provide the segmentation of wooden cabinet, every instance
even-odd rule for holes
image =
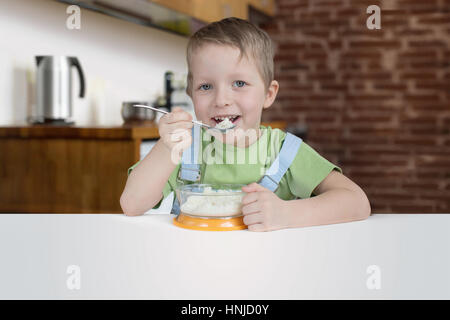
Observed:
[[[94,127],[81,127],[27,126],[0,126],[0,212],[16,213],[122,213],[119,201],[127,180],[127,169],[141,159],[141,146],[145,140],[159,139],[157,125],[140,126]],[[286,122],[261,123],[276,128],[285,129]]]
[[[246,2],[238,0],[223,0],[211,1],[201,0],[196,2],[200,4],[193,7],[193,13],[196,18],[207,22],[211,22],[221,20],[221,19],[233,16],[243,19],[247,19],[248,16]]]
[[[244,19],[248,19],[248,6],[251,5],[256,9],[261,11],[268,15],[273,15],[274,9],[274,0],[183,0],[148,0],[166,7],[193,17],[199,20],[207,22],[211,22],[220,20],[224,18],[232,16]]]
[[[247,0],[249,6],[250,5],[257,10],[261,11],[267,15],[272,16],[274,15],[275,11],[275,1],[273,0]]]
[[[140,159],[140,144],[143,139],[155,139],[159,137],[157,127],[61,127],[39,126],[0,127],[0,212],[49,213],[122,213],[119,200],[127,179],[127,169]]]

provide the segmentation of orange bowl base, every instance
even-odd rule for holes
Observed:
[[[177,226],[183,228],[194,230],[211,231],[227,231],[242,230],[247,229],[247,225],[244,224],[243,220],[243,216],[228,218],[224,219],[210,218],[200,218],[189,216],[181,213],[173,219],[173,223]]]

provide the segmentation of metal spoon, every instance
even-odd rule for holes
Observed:
[[[226,131],[234,128],[235,126],[234,124],[231,128],[222,129],[218,128],[209,126],[209,125],[204,124],[201,122],[194,120],[192,120],[192,123],[205,127],[209,129],[216,130],[220,131],[222,133],[226,133]],[[138,105],[133,105],[133,107],[141,107],[151,109],[155,111],[160,112],[166,114],[170,113],[169,112],[159,109],[150,106],[142,105],[136,104]]]

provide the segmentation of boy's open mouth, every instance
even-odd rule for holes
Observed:
[[[232,115],[230,116],[219,116],[211,118],[213,120],[217,123],[223,122],[222,121],[226,118],[227,118],[233,123],[237,121],[240,117],[240,115]]]

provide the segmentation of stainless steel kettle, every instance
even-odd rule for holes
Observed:
[[[79,97],[84,97],[85,93],[85,78],[80,63],[76,57],[60,56],[36,56],[37,73],[36,74],[36,111],[31,122],[38,123],[65,124],[73,124],[72,115],[72,79],[71,75],[72,67],[76,67],[79,74],[80,82],[80,90]]]

